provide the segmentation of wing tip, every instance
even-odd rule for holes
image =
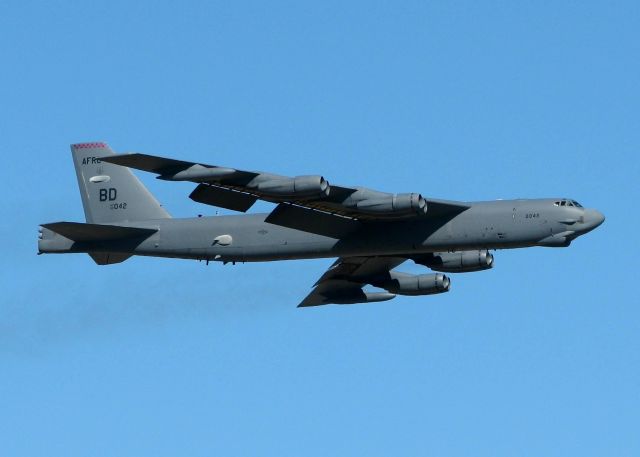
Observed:
[[[327,304],[328,303],[319,302],[315,300],[309,299],[309,297],[308,297],[297,305],[297,308],[302,308],[319,306]]]

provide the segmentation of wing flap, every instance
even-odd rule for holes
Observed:
[[[304,207],[291,204],[281,203],[273,210],[265,220],[265,222],[285,227],[338,239],[342,238],[361,228],[361,223],[353,219],[327,213]]]

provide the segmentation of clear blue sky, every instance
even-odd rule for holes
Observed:
[[[417,455],[454,456],[640,456],[640,304],[638,288],[638,177],[640,173],[640,2],[624,2],[295,2],[38,2],[21,0],[0,3],[0,151],[4,160],[0,326],[0,456],[6,456]],[[449,294],[366,305],[298,310],[295,306],[331,261],[320,260],[208,267],[193,261],[136,258],[119,265],[98,268],[87,255],[35,256],[38,223],[84,219],[68,147],[69,143],[105,139],[119,152],[135,151],[284,174],[322,174],[335,183],[464,200],[566,195],[607,214],[605,225],[565,249],[539,248],[497,252],[495,270],[455,277]],[[176,217],[216,211],[188,200],[192,185],[161,182],[142,174],[141,178]]]

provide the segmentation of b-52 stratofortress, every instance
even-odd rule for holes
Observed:
[[[41,224],[38,245],[39,253],[88,253],[98,265],[119,263],[134,255],[190,259],[228,263],[339,257],[316,283],[311,292],[299,305],[303,307],[330,304],[348,304],[389,300],[398,295],[420,296],[448,292],[451,280],[444,273],[473,272],[492,268],[494,259],[489,250],[539,246],[566,247],[576,238],[598,227],[605,219],[596,209],[585,209],[575,200],[563,198],[504,200],[482,202],[464,202],[427,198],[418,193],[391,194],[365,188],[333,185],[320,175],[290,177],[136,153],[115,154],[104,142],[73,144],[71,149],[87,223],[63,222]],[[158,179],[169,181],[188,181],[198,184],[189,197],[197,202],[244,213],[258,200],[274,203],[276,208],[268,214],[231,215],[173,219],[132,172],[131,168],[157,174]],[[393,270],[408,259],[437,272],[415,275]],[[371,291],[364,286],[374,286],[379,291]]]

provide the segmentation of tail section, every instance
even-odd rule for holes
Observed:
[[[132,256],[132,250],[159,230],[152,228],[144,228],[115,225],[67,222],[42,224],[39,231],[38,248],[38,253],[54,253],[87,252],[97,264],[104,265],[122,262]]]
[[[71,145],[72,154],[86,219],[88,223],[103,224],[118,222],[171,218],[168,213],[133,173],[129,168],[103,162],[99,159],[115,154],[105,142],[75,144]]]
[[[41,227],[45,228],[75,242],[93,242],[116,241],[139,238],[141,240],[145,239],[157,232],[159,229],[130,227],[113,225],[67,222],[58,222],[54,223],[41,224]]]

